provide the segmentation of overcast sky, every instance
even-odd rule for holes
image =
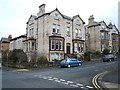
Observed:
[[[21,35],[26,34],[26,23],[28,20],[31,14],[35,15],[37,14],[39,10],[39,6],[44,3],[45,5],[46,3],[46,9],[45,7],[46,12],[49,12],[53,10],[57,7],[62,14],[72,17],[73,16],[79,14],[81,18],[85,21],[86,25],[88,23],[88,19],[90,15],[94,15],[95,19],[95,21],[99,21],[97,22],[104,20],[106,23],[107,25],[110,21],[118,27],[118,4],[119,0],[0,0],[0,38],[3,37],[8,37],[9,33],[10,34],[14,37],[13,38]]]

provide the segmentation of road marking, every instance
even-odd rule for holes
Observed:
[[[84,87],[79,87],[82,88],[86,88]]]
[[[60,81],[66,81],[64,79],[60,79]]]
[[[49,79],[47,80],[51,80],[51,81],[55,79]]]
[[[85,87],[89,88],[93,88],[95,87],[87,86]]]
[[[68,85],[70,83],[62,82],[61,83]]]
[[[48,76],[48,78],[53,78],[49,76]]]
[[[59,79],[57,78],[52,78],[55,79]]]
[[[56,80],[54,81],[56,82],[60,82],[62,81]]]
[[[79,86],[72,84],[69,86],[75,87],[79,87]]]
[[[82,86],[83,86],[83,84],[77,84],[75,85]]]
[[[43,77],[43,79],[47,79],[47,77]]]
[[[66,82],[71,83],[72,83],[74,82],[68,81]]]
[[[104,75],[108,73],[108,71],[104,72],[97,74],[94,78],[93,76],[92,82],[95,88],[100,90],[104,90],[100,87],[100,84],[99,86],[97,80],[100,76]]]
[[[55,81],[56,82],[61,83],[72,86],[73,87],[79,88],[77,87],[79,87],[83,89],[91,88],[95,88],[90,86],[85,86],[82,84],[77,83],[79,84],[75,84],[75,83],[71,81],[67,81],[63,79],[55,78],[57,77],[54,78],[49,76],[35,75],[33,76],[36,77],[44,79],[51,81]]]

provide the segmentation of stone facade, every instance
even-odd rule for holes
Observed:
[[[91,15],[88,21],[88,25],[86,27],[86,32],[85,30],[86,34],[86,51],[91,52],[99,51],[103,52],[103,51],[105,48],[110,49],[111,54],[113,52],[117,53],[115,52],[118,52],[119,48],[117,47],[119,46],[118,43],[118,32],[119,32],[115,25],[112,25],[111,22],[108,26],[104,21],[99,22],[95,22],[94,20],[94,16],[92,15]]]
[[[10,40],[10,44],[9,49],[10,51],[16,49],[20,49],[24,50],[24,48],[23,41],[26,40],[26,35],[21,35],[21,36],[14,38]]]
[[[27,23],[27,38],[24,42],[25,48],[24,50],[27,54],[29,58],[30,61],[32,57],[31,57],[35,52],[36,58],[37,58],[42,55],[45,55],[49,61],[55,60],[60,60],[64,58],[65,56],[65,54],[75,54],[80,55],[84,54],[85,48],[85,37],[84,22],[79,15],[78,15],[71,17],[64,15],[56,8],[56,9],[48,13],[45,13],[45,4],[43,4],[39,6],[39,14],[38,12],[37,16],[33,15],[31,15]]]

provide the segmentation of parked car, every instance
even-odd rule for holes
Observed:
[[[62,67],[66,67],[70,68],[72,66],[81,66],[82,65],[82,61],[80,61],[74,58],[66,58],[68,59],[63,59],[60,63],[61,68]]]
[[[110,61],[112,61],[117,60],[117,56],[116,56],[112,54],[107,54],[109,55],[104,55],[103,60],[103,62]]]

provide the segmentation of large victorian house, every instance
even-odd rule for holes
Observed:
[[[73,16],[72,18],[68,16],[62,14],[57,8],[54,10],[48,13],[45,13],[45,4],[43,4],[39,6],[39,14],[38,12],[37,16],[33,15],[31,15],[27,23],[26,32],[27,37],[26,40],[22,41],[24,42],[24,51],[27,53],[29,60],[32,60],[35,56],[37,60],[37,58],[42,55],[45,55],[49,61],[56,60],[54,59],[60,60],[64,58],[67,56],[69,57],[70,54],[76,54],[77,56],[81,56],[84,54],[85,46],[85,33],[84,26],[85,22],[83,21],[79,15]]]
[[[112,53],[117,53],[119,49],[119,45],[118,34],[119,32],[115,25],[111,25],[113,24],[111,22],[108,26],[104,21],[98,22],[94,21],[94,19],[93,15],[91,15],[88,21],[88,25],[86,27],[86,51],[91,52],[99,51],[103,52],[103,51],[105,48],[110,49],[111,54]]]

